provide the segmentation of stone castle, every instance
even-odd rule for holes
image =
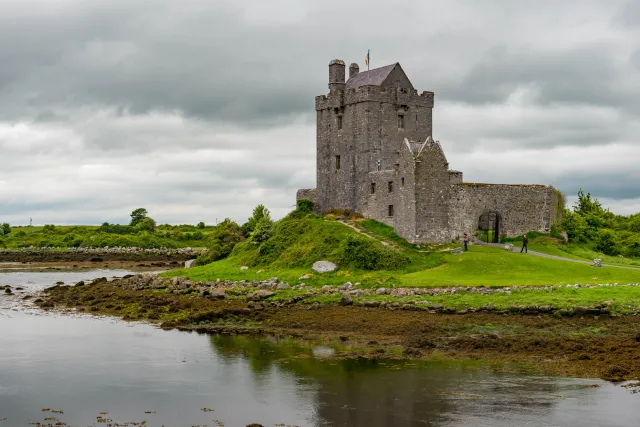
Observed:
[[[399,235],[413,243],[443,243],[458,240],[466,233],[472,236],[481,231],[496,243],[500,236],[513,237],[531,231],[548,232],[553,224],[561,219],[564,203],[561,193],[551,186],[471,183],[464,182],[462,172],[451,170],[440,142],[433,139],[432,111],[434,104],[434,93],[425,91],[419,95],[399,63],[361,72],[355,63],[349,66],[349,78],[345,82],[345,62],[333,59],[329,65],[329,94],[316,97],[317,127],[317,189],[299,189],[296,198],[313,200],[316,211],[323,213],[333,209],[344,209],[357,212],[393,227]]]

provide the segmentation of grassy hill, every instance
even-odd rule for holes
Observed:
[[[313,275],[305,282],[317,285],[359,282],[364,286],[382,286],[391,285],[413,287],[459,286],[490,286],[622,283],[634,283],[640,281],[640,271],[616,268],[596,268],[589,265],[538,257],[532,255],[508,252],[500,248],[471,246],[468,253],[453,255],[450,250],[453,245],[419,248],[398,237],[391,227],[369,220],[354,220],[343,223],[309,215],[303,216],[292,215],[274,224],[271,236],[261,243],[248,239],[236,245],[228,258],[204,266],[166,273],[171,276],[180,275],[196,280],[263,280],[273,277],[292,283],[300,283],[300,277],[309,273],[313,262],[327,259],[339,265],[337,272]],[[249,270],[239,270],[246,265]],[[356,229],[363,231],[366,235],[360,234]]]

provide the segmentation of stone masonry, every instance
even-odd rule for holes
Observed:
[[[319,214],[338,208],[354,211],[394,227],[398,234],[413,243],[442,243],[460,239],[465,232],[472,235],[480,228],[486,228],[481,218],[496,218],[491,227],[500,235],[512,237],[531,231],[548,232],[553,224],[561,219],[563,200],[561,194],[551,186],[465,183],[461,172],[451,170],[440,143],[432,138],[434,93],[426,91],[418,94],[399,63],[361,72],[357,64],[350,64],[349,77],[345,82],[345,62],[333,59],[329,65],[329,94],[316,97],[317,129],[317,189],[299,189],[296,198],[312,200]]]

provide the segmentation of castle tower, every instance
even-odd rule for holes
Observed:
[[[329,65],[329,93],[316,98],[317,126],[317,174],[316,207],[321,213],[333,209],[347,209],[359,212],[393,226],[403,213],[396,207],[408,177],[399,176],[399,153],[405,138],[414,141],[425,141],[432,133],[433,92],[418,93],[398,63],[360,72],[358,64],[352,63],[349,67],[349,79],[345,82],[345,62],[334,58]]]

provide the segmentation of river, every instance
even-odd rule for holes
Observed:
[[[24,287],[23,292],[34,292],[58,282],[73,283],[98,277],[122,276],[131,272],[120,270],[64,270],[0,269],[0,285],[12,285],[15,295],[0,294],[0,427],[26,426],[36,422],[73,426],[133,425],[128,423],[145,421],[146,426],[244,426],[253,422],[267,426],[368,426],[636,426],[640,424],[640,394],[632,394],[628,389],[602,381],[539,376],[513,370],[495,369],[483,364],[378,360],[335,360],[327,357],[333,350],[290,339],[210,335],[162,330],[150,325],[128,323],[110,318],[100,318],[82,314],[64,315],[42,311],[29,303],[15,287]]]

